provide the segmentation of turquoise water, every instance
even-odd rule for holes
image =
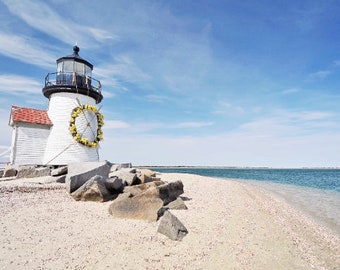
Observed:
[[[310,187],[325,190],[330,190],[340,192],[340,169],[241,169],[219,168],[155,168],[156,171],[163,172],[188,173],[211,177],[228,178],[263,181],[284,184],[288,184],[297,186]]]

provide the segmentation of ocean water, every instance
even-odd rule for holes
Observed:
[[[196,174],[204,176],[222,178],[231,178],[243,180],[252,180],[286,184],[298,186],[309,187],[340,192],[340,169],[247,169],[212,168],[175,168],[156,168],[155,170],[162,172],[168,172],[185,173]]]
[[[340,235],[340,169],[240,169],[218,168],[178,168],[154,168],[155,171],[162,172],[187,173],[210,177],[221,178],[232,178],[242,182],[246,182],[252,185],[265,189],[277,197],[291,205],[302,214],[311,218],[317,223]]]

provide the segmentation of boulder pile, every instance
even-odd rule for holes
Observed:
[[[52,182],[65,183],[66,190],[75,201],[87,201],[102,202],[113,201],[109,206],[109,212],[114,218],[133,219],[137,219],[155,222],[160,220],[158,231],[173,240],[181,240],[188,232],[184,225],[171,212],[172,209],[180,210],[187,208],[183,200],[180,195],[184,193],[183,185],[182,181],[178,180],[174,182],[163,182],[153,170],[134,168],[130,163],[124,164],[113,164],[107,161],[100,162],[90,162],[74,163],[56,168],[43,166],[7,166],[2,173],[3,177],[26,178],[48,176],[48,182]]]

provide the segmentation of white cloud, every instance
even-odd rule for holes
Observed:
[[[289,89],[282,90],[281,93],[286,95],[287,94],[291,94],[299,92],[299,89],[297,88],[287,88]]]
[[[318,133],[322,133],[323,131],[320,127],[329,127],[328,128],[338,129],[338,125],[334,119],[335,115],[331,112],[313,111],[298,111],[276,110],[273,115],[267,117],[263,117],[258,119],[241,125],[240,127],[242,131],[255,136],[265,137],[278,136],[285,136],[289,137],[304,134]]]
[[[150,102],[161,103],[165,102],[170,100],[170,98],[166,96],[162,95],[147,95],[146,94],[145,99]]]
[[[199,128],[213,125],[213,122],[185,122],[177,124],[177,127],[180,128]]]
[[[214,115],[215,114],[226,115],[230,115],[232,116],[244,114],[246,111],[242,106],[231,104],[233,103],[222,101],[218,101],[218,102],[213,110]],[[258,110],[257,108],[256,111]]]
[[[43,2],[37,1],[31,1],[27,0],[23,5],[22,1],[5,0],[4,2],[13,14],[19,17],[32,27],[41,31],[42,32],[62,41],[73,45],[77,41],[85,48],[89,46],[93,41],[101,42],[107,39],[113,39],[117,38],[104,30],[82,25],[74,22],[61,16]],[[92,42],[87,41],[92,40]]]
[[[322,70],[320,71],[319,71],[309,74],[309,79],[314,80],[320,79],[320,80],[325,78],[330,74],[332,73],[328,70]]]
[[[124,129],[129,128],[132,126],[128,123],[123,121],[115,120],[105,120],[105,123],[104,128],[107,129]]]
[[[340,66],[340,60],[336,60],[333,62],[335,66]]]
[[[10,35],[2,32],[0,32],[0,53],[8,57],[10,57],[29,64],[36,65],[41,67],[48,68],[54,67],[55,59],[51,54],[49,54],[41,43],[31,39],[30,37],[14,35]]]
[[[138,83],[136,82],[142,83],[151,79],[151,77],[140,68],[132,58],[126,55],[115,56],[113,64],[108,64],[100,65],[96,66],[95,70],[95,74],[97,74],[104,78],[110,78],[117,77],[122,79],[127,82],[132,83]]]
[[[1,80],[0,88],[0,92],[4,92],[8,94],[13,94],[17,95],[22,93],[31,94],[41,94],[42,85],[41,82],[39,82],[29,77],[11,74],[2,74],[4,75],[0,75],[0,82]]]

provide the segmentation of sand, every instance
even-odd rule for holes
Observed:
[[[340,263],[339,259],[340,247],[339,235],[319,225],[264,189],[236,181],[210,178],[186,174],[159,174],[163,181],[183,180],[185,193],[182,195],[189,210],[176,210],[172,211],[188,229],[189,233],[182,241],[173,241],[161,234],[157,233],[158,223],[135,220],[115,219],[107,213],[110,202],[101,203],[89,202],[76,202],[66,192],[63,184],[38,184],[45,179],[35,179],[33,184],[32,179],[0,181],[0,246],[0,269],[339,269]]]

